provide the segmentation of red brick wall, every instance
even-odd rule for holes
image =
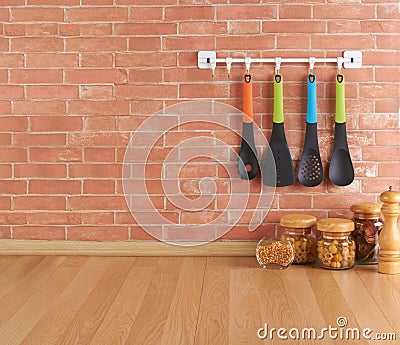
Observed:
[[[327,181],[312,190],[298,185],[278,189],[272,208],[261,229],[249,234],[245,225],[247,220],[223,237],[230,239],[258,238],[270,231],[274,231],[281,215],[290,212],[310,212],[320,217],[349,215],[348,208],[354,201],[375,200],[391,184],[400,189],[400,135],[399,106],[400,84],[400,9],[398,1],[361,0],[357,2],[309,0],[291,4],[284,1],[230,0],[2,0],[0,7],[0,191],[0,237],[20,239],[121,240],[149,239],[130,215],[121,187],[122,161],[131,134],[147,116],[181,100],[200,99],[217,99],[240,108],[243,67],[234,67],[229,81],[224,68],[218,68],[213,80],[210,70],[198,70],[197,66],[197,50],[216,50],[219,56],[286,57],[338,57],[345,50],[363,50],[363,69],[345,70],[349,143],[355,167],[355,180],[349,187],[335,187]],[[287,135],[293,158],[298,161],[303,142],[306,101],[305,83],[307,67],[297,65],[283,65],[285,109]],[[319,132],[322,155],[325,164],[331,155],[333,127],[335,66],[317,65],[315,69],[318,79]],[[264,128],[268,139],[271,126],[273,65],[254,66],[252,70],[254,81],[254,106],[257,123]],[[150,182],[160,209],[174,221],[203,222],[213,218],[225,204],[223,195],[202,212],[192,214],[170,206],[159,189],[159,180]],[[224,173],[211,164],[205,171],[194,168],[182,184],[184,193],[196,194],[196,178],[220,173],[220,194],[228,193]],[[171,133],[172,143],[186,137],[181,133]],[[225,135],[217,130],[209,133],[217,138]],[[162,147],[155,159],[163,163]],[[231,137],[232,145],[239,146],[239,138]],[[251,181],[255,190],[260,181]]]

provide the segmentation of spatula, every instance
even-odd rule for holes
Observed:
[[[274,77],[274,98],[273,121],[273,127],[270,140],[270,150],[266,150],[266,156],[264,161],[263,174],[263,181],[264,185],[274,185],[280,187],[294,184],[295,178],[291,156],[288,146],[285,134],[284,127],[283,98],[283,82],[282,75],[276,74]],[[275,163],[276,173],[276,181],[271,181],[270,174],[271,170],[270,167]]]

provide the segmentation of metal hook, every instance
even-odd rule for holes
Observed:
[[[338,73],[341,74],[341,70],[344,62],[344,58],[342,57],[338,57],[337,59],[338,69]]]
[[[309,66],[310,64],[309,70],[309,74],[313,74],[313,72],[315,61],[315,57],[310,57],[309,60]]]
[[[232,62],[232,58],[228,57],[227,59],[226,57],[226,61],[228,76],[229,79],[230,75],[230,74]]]
[[[275,70],[275,74],[279,74],[281,62],[281,57],[276,57],[275,60],[276,65]]]
[[[246,57],[245,60],[246,70],[246,74],[250,74],[250,69],[251,59],[250,57]]]

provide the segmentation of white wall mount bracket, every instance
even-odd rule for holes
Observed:
[[[247,65],[255,63],[276,63],[279,59],[279,64],[286,63],[309,63],[311,68],[317,63],[333,63],[338,64],[339,70],[343,64],[343,67],[347,69],[362,68],[362,51],[344,51],[343,57],[331,58],[282,58],[250,58],[246,57],[240,58],[233,58],[229,57],[225,58],[217,58],[215,51],[198,51],[198,68],[203,69],[212,69],[213,73],[218,64],[225,64],[230,72],[231,65],[237,63],[244,63]]]

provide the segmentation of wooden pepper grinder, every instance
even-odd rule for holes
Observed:
[[[383,192],[380,196],[380,200],[384,203],[381,210],[384,217],[384,224],[381,232],[379,236],[380,254],[379,253],[378,269],[379,273],[392,274],[400,274],[400,230],[397,221],[400,214],[400,192],[393,191],[393,187],[389,186],[389,191]]]

